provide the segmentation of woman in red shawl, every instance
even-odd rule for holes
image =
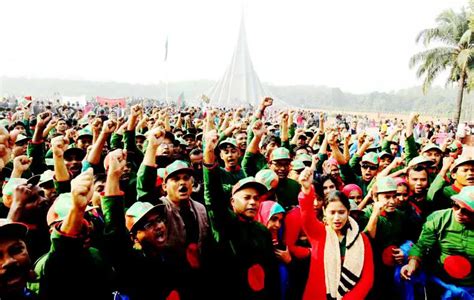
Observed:
[[[312,182],[313,175],[311,169],[305,169],[300,176],[299,181],[301,188],[299,199],[303,224],[304,229],[312,246],[310,272],[303,298],[308,300],[319,299],[365,299],[372,287],[374,276],[374,269],[372,249],[368,238],[364,233],[360,233],[357,223],[349,216],[350,204],[346,196],[338,191],[331,192],[325,199],[324,208],[326,226],[315,218],[313,207],[313,202],[315,198],[315,191]]]

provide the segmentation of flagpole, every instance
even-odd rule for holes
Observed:
[[[168,36],[166,37],[165,48],[165,54],[164,58],[165,66],[165,101],[168,106],[169,106],[168,95],[168,64],[167,60],[168,52]]]

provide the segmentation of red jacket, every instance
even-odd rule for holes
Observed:
[[[313,207],[313,201],[315,197],[314,190],[308,196],[300,191],[299,198],[303,227],[312,246],[310,269],[309,277],[306,286],[303,299],[307,300],[322,299],[326,299],[325,273],[324,266],[324,250],[326,238],[326,228],[322,222],[318,221],[315,215]],[[372,287],[374,278],[374,269],[372,249],[369,240],[365,234],[361,233],[363,238],[365,251],[364,256],[364,264],[361,276],[354,288],[344,295],[343,300],[355,299],[365,299]]]

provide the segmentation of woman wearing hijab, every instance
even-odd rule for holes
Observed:
[[[256,219],[268,229],[272,236],[275,254],[280,263],[279,263],[281,286],[281,291],[282,299],[284,299],[287,292],[289,283],[287,266],[291,261],[291,256],[287,246],[282,242],[281,231],[283,224],[285,210],[281,205],[273,201],[265,201],[261,203]]]

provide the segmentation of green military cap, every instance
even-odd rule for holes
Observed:
[[[455,169],[464,164],[465,164],[469,163],[474,164],[474,158],[472,157],[465,156],[461,156],[456,159],[450,169],[451,169],[451,171]]]
[[[152,205],[151,203],[137,201],[127,210],[125,214],[126,220],[126,226],[129,231],[132,232],[136,229],[137,225],[140,221],[144,220],[146,216],[150,215],[152,213],[157,213],[165,219],[166,216],[165,211],[165,204]]]
[[[19,134],[16,139],[15,142],[15,144],[22,142],[28,141],[32,139],[31,138],[22,134]]]
[[[73,206],[72,194],[70,193],[63,193],[58,196],[48,211],[47,216],[47,221],[48,227],[55,223],[63,220],[66,218]],[[89,211],[98,207],[96,206],[87,206],[85,212]]]
[[[270,190],[277,187],[279,181],[278,176],[273,170],[267,169],[263,169],[256,173],[255,180],[265,185],[268,190]]]
[[[368,152],[370,153],[366,153],[362,158],[361,162],[366,162],[371,164],[378,165],[379,163],[379,158],[377,154],[378,153],[372,152]]]
[[[423,147],[423,148],[421,152],[423,153],[428,151],[431,150],[438,150],[439,152],[443,152],[441,148],[437,145],[432,143],[430,143]]]
[[[169,177],[177,173],[183,172],[188,173],[192,175],[193,174],[193,170],[185,161],[179,160],[177,160],[172,163],[168,165],[165,169],[164,178],[165,183]]]
[[[421,155],[414,158],[409,162],[408,167],[410,167],[410,168],[417,165],[424,164],[433,165],[434,162],[431,160]]]
[[[270,161],[283,160],[291,160],[289,150],[283,147],[279,147],[272,151],[270,158]]]
[[[224,148],[230,145],[231,146],[235,148],[237,148],[237,144],[236,139],[232,138],[226,138],[226,139],[220,142],[218,146],[220,150],[221,149]]]
[[[291,169],[294,170],[303,170],[306,166],[302,160],[298,159],[297,159],[291,162]]]
[[[397,184],[395,180],[393,178],[389,177],[383,177],[378,179],[377,179],[376,183],[377,189],[377,193],[383,193],[392,192],[396,192],[397,190]]]
[[[23,184],[27,184],[27,179],[21,178],[10,178],[5,185],[4,185],[2,190],[3,194],[3,195],[7,195],[12,196],[14,191],[16,187]]]
[[[303,162],[312,162],[312,158],[309,154],[304,153],[297,155],[295,158],[295,160],[299,160]]]
[[[451,196],[451,199],[455,201],[458,205],[466,209],[471,212],[474,212],[474,186],[467,186],[463,188],[462,188],[461,192],[455,195]]]
[[[237,192],[245,188],[251,187],[256,188],[260,195],[261,195],[267,192],[268,191],[267,187],[263,184],[255,180],[255,178],[251,176],[245,178],[240,180],[233,186],[232,191],[232,195],[233,195]]]

